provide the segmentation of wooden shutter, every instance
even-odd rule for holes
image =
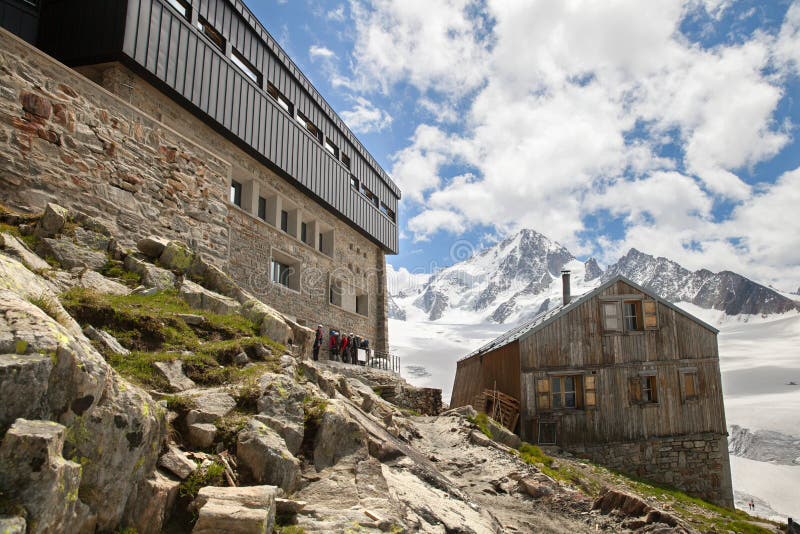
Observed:
[[[641,378],[638,376],[629,378],[629,385],[630,399],[632,403],[640,403],[642,398],[641,383]]]
[[[584,404],[585,408],[596,408],[596,375],[586,375],[584,378]]]
[[[644,321],[644,325],[645,329],[655,329],[658,327],[657,314],[657,305],[656,301],[652,300],[645,300],[643,303]]]
[[[619,302],[602,302],[601,305],[603,321],[603,326],[605,331],[622,331],[622,320],[621,307]]]
[[[550,384],[548,378],[536,379],[537,401],[537,410],[547,410],[551,409]]]

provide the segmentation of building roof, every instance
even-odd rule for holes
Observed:
[[[661,304],[674,310],[715,333],[720,331],[708,324],[671,303],[663,299],[629,279],[621,275],[617,275],[593,290],[571,299],[567,305],[563,304],[538,314],[534,318],[515,327],[470,353],[459,361],[465,360],[505,346],[529,335],[543,328],[585,302],[601,294],[605,289],[614,284],[621,281],[646,294]]]

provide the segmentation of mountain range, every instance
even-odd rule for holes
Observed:
[[[691,271],[667,258],[654,256],[632,249],[604,271],[593,257],[581,262],[566,248],[535,230],[524,229],[461,262],[432,274],[426,283],[391,296],[389,300],[389,317],[405,321],[411,315],[419,319],[466,324],[485,322],[504,323],[519,322],[557,305],[561,298],[561,270],[571,270],[572,294],[579,295],[620,274],[670,301],[691,303],[703,308],[719,310],[728,315],[768,315],[800,309],[798,302],[770,288],[730,271],[715,273],[705,269]]]

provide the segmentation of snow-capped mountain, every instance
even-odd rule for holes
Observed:
[[[426,320],[465,324],[518,322],[559,304],[561,300],[561,269],[571,270],[572,295],[585,293],[611,277],[621,274],[673,302],[688,302],[703,308],[721,310],[728,315],[781,313],[800,308],[797,302],[769,288],[729,271],[714,273],[708,270],[690,271],[667,258],[655,257],[633,249],[603,272],[594,257],[581,263],[566,248],[534,230],[524,229],[474,256],[433,274],[426,283],[414,291],[406,291],[393,295],[389,303],[391,318],[405,320],[409,315]]]

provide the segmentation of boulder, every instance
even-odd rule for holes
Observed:
[[[94,270],[99,270],[107,263],[107,258],[106,253],[77,245],[72,240],[65,238],[43,238],[37,248],[39,255],[45,257],[52,257],[62,268],[69,269],[82,267]]]
[[[74,287],[80,287],[92,290],[99,293],[115,295],[125,295],[130,293],[130,289],[126,286],[118,282],[108,278],[95,271],[78,268],[69,272],[65,271],[52,271],[50,276],[63,292]]]
[[[238,313],[241,309],[241,305],[234,299],[207,289],[196,283],[188,280],[184,280],[181,285],[179,292],[180,297],[191,307],[204,310],[223,315]]]
[[[527,478],[524,478],[519,481],[519,489],[536,500],[537,499],[552,495],[553,491],[551,487],[546,481],[531,477]]]
[[[334,399],[329,401],[325,411],[320,420],[314,442],[313,457],[315,467],[318,471],[335,464],[343,458],[357,453],[367,456],[368,452],[367,436],[363,427],[351,417],[343,405],[343,401]]]
[[[206,321],[205,317],[201,315],[185,313],[179,313],[175,315],[182,320],[188,325],[197,326],[205,323]]]
[[[74,229],[73,242],[80,247],[99,251],[104,253],[108,251],[110,239],[108,234],[99,233],[91,230],[87,230],[81,227],[77,227]]]
[[[182,480],[188,478],[198,467],[196,463],[185,453],[172,444],[167,451],[159,458],[158,465],[177,476]]]
[[[52,269],[49,264],[33,252],[21,241],[16,237],[8,233],[0,233],[0,246],[4,251],[17,259],[30,269],[34,271],[46,271]]]
[[[13,422],[19,418],[34,419],[45,417],[48,413],[46,396],[50,374],[52,370],[53,364],[49,356],[33,354],[0,354],[0,391],[2,391],[2,402],[0,402],[0,435],[2,435]]]
[[[306,361],[298,361],[298,367],[302,372],[308,381],[317,385],[328,397],[333,398],[336,396],[336,381],[330,374],[323,371],[315,365]]]
[[[472,430],[468,437],[470,442],[476,445],[484,447],[489,447],[495,445],[491,438],[488,437],[481,432],[480,431]]]
[[[168,521],[179,492],[180,482],[172,479],[156,470],[153,476],[139,485],[136,498],[131,500],[136,504],[127,510],[124,523],[128,527],[135,529],[136,534],[160,534]]]
[[[84,333],[88,338],[97,342],[108,351],[120,355],[126,356],[130,354],[130,350],[123,347],[114,336],[102,330],[98,330],[90,325],[84,329]]]
[[[168,382],[171,390],[175,392],[183,391],[195,388],[196,384],[183,373],[183,362],[180,360],[173,360],[171,361],[162,361],[154,362],[153,365],[158,371]]]
[[[136,245],[138,250],[147,257],[154,259],[158,259],[161,255],[169,242],[169,240],[155,236],[148,236],[137,241]]]
[[[125,257],[124,264],[126,270],[139,274],[141,277],[142,284],[148,287],[153,287],[160,290],[175,289],[176,280],[175,275],[168,270],[160,268],[137,257],[129,254]]]
[[[255,323],[260,325],[260,334],[282,344],[287,344],[292,338],[292,330],[281,315],[275,310],[257,299],[252,298],[242,303],[241,313],[247,318]]]
[[[243,430],[238,434],[236,452],[239,466],[247,469],[255,483],[280,486],[288,495],[297,489],[301,472],[301,466],[299,460],[288,450],[284,441],[275,431],[257,420],[251,419]]]
[[[222,389],[208,389],[201,392],[190,397],[195,405],[194,409],[190,410],[186,417],[186,424],[203,423],[213,423],[220,418],[229,414],[236,406],[236,402],[230,394]]]
[[[470,405],[466,405],[444,411],[441,415],[448,417],[459,417],[472,418],[474,419],[477,415],[477,411]]]
[[[188,272],[192,264],[195,254],[187,245],[179,241],[169,241],[158,258],[159,263],[166,268],[177,272],[184,273]]]
[[[42,216],[36,226],[34,233],[40,237],[51,237],[61,232],[69,219],[69,213],[67,209],[56,204],[48,203]]]
[[[206,449],[212,446],[215,441],[217,433],[217,428],[214,424],[206,423],[194,423],[187,426],[187,440],[192,447],[202,449]]]
[[[198,518],[193,530],[192,534],[216,534],[223,532],[230,534],[254,534],[269,533],[273,531],[276,510],[275,501],[278,489],[272,486],[226,487],[207,486],[200,489],[199,493],[192,506],[197,512]]]
[[[233,363],[238,366],[244,366],[251,362],[249,358],[245,352],[241,352],[237,354],[236,354],[233,359]]]
[[[7,432],[0,446],[0,488],[8,499],[20,504],[28,513],[30,533],[68,532],[85,533],[94,532],[94,519],[89,509],[78,497],[81,475],[81,465],[62,458],[66,427],[50,421],[18,419]]]
[[[199,283],[204,287],[219,294],[233,299],[242,304],[253,297],[239,286],[229,275],[219,268],[208,261],[200,255],[196,255],[192,263],[189,273],[189,277],[193,280]]]
[[[490,418],[488,420],[488,426],[492,435],[492,439],[497,442],[507,446],[513,449],[518,449],[522,443],[520,438],[515,434],[499,423]]]

